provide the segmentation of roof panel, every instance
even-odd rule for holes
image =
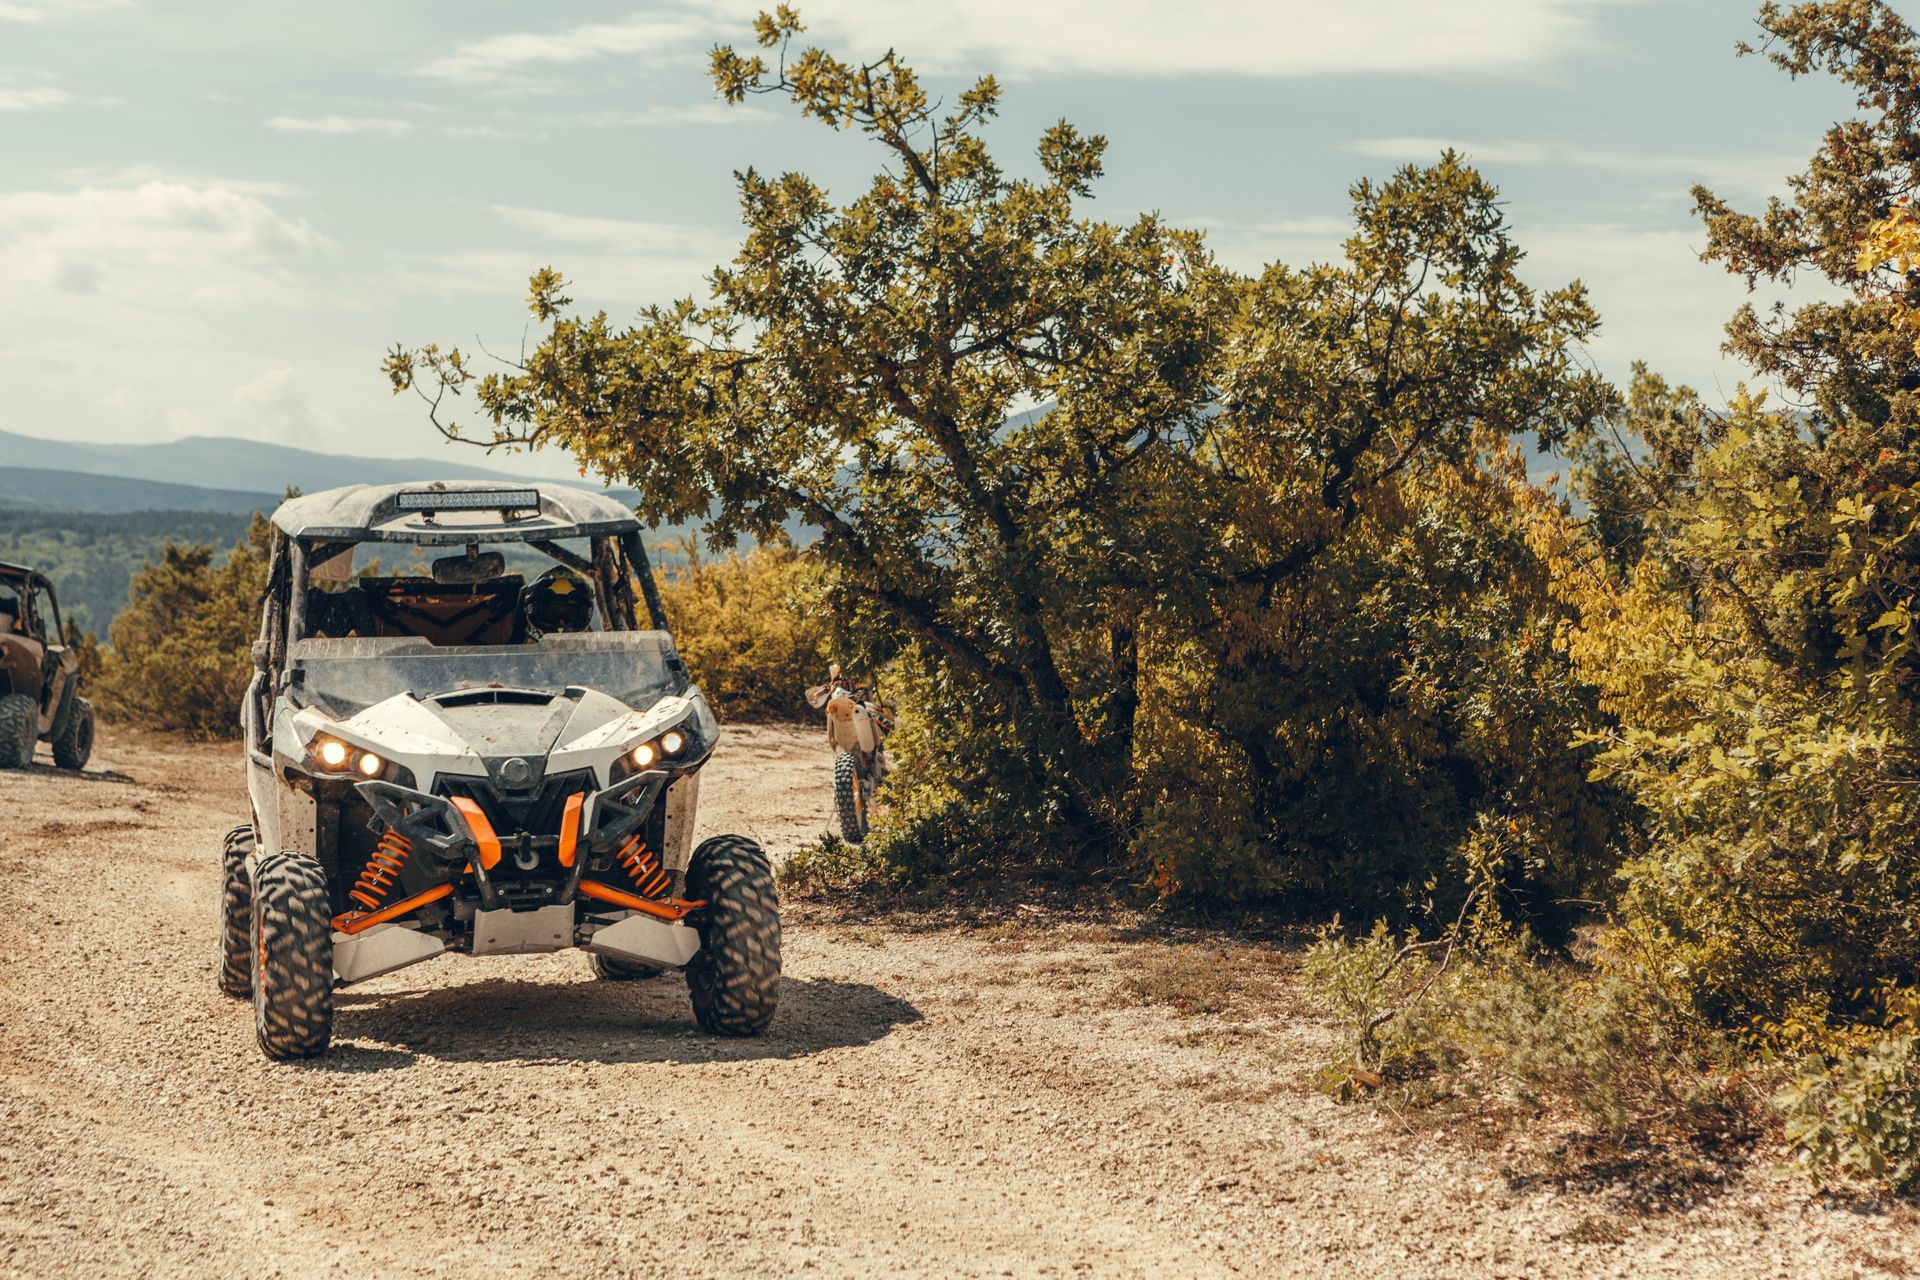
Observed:
[[[631,509],[607,495],[542,481],[518,485],[491,481],[459,480],[398,484],[349,486],[288,499],[270,517],[278,529],[295,538],[429,543],[473,541],[551,539],[637,531],[642,527]],[[502,512],[471,508],[472,498],[459,499],[446,513],[401,508],[400,496],[433,493],[456,495],[523,493],[537,491],[540,513],[507,520]],[[421,505],[416,497],[408,506]]]

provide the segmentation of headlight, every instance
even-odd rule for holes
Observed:
[[[371,779],[381,776],[387,763],[375,753],[351,746],[336,738],[321,735],[313,741],[309,748],[311,762],[319,770],[330,773],[356,772],[363,777]]]
[[[683,723],[627,749],[615,762],[612,772],[614,782],[632,774],[674,763],[692,751],[697,743],[696,734],[689,724]]]

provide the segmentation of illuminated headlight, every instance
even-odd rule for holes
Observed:
[[[315,739],[310,748],[310,760],[320,770],[333,773],[356,772],[367,778],[376,778],[385,770],[385,761],[375,753],[352,747],[339,739],[323,736]]]
[[[615,781],[632,774],[662,767],[679,767],[681,763],[697,746],[697,734],[688,723],[684,722],[653,737],[626,749],[613,767],[613,777]]]

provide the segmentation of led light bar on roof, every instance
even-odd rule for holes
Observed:
[[[498,490],[459,490],[455,491],[407,490],[399,492],[396,497],[397,508],[407,511],[505,510],[539,509],[539,491],[531,489],[502,489]]]

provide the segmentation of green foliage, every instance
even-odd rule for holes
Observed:
[[[1762,9],[1766,52],[1794,75],[1826,70],[1857,89],[1864,117],[1835,126],[1787,199],[1752,217],[1699,190],[1711,257],[1751,281],[1823,275],[1841,296],[1763,319],[1747,308],[1729,325],[1729,346],[1804,402],[1787,411],[1743,390],[1725,413],[1708,413],[1687,393],[1643,374],[1615,424],[1644,450],[1590,448],[1580,481],[1600,514],[1593,527],[1554,534],[1557,589],[1581,611],[1568,651],[1618,727],[1597,736],[1599,771],[1639,800],[1639,850],[1626,866],[1625,914],[1662,948],[1701,1016],[1787,1050],[1825,1043],[1829,1030],[1872,1015],[1871,994],[1883,983],[1920,981],[1920,794],[1920,658],[1914,627],[1920,560],[1920,366],[1906,322],[1920,277],[1861,248],[1920,183],[1920,92],[1913,34],[1885,4],[1850,1]]]
[[[1809,1059],[1777,1099],[1786,1119],[1786,1137],[1800,1164],[1817,1178],[1834,1172],[1870,1179],[1900,1192],[1920,1191],[1920,1035],[1911,1031],[1872,1038],[1863,1048],[1834,1060]]]
[[[158,556],[133,574],[130,603],[113,625],[96,692],[104,714],[145,728],[182,733],[197,738],[228,738],[239,734],[239,709],[252,674],[251,643],[257,631],[258,607],[265,588],[271,525],[256,514],[245,538],[218,563],[212,546],[166,543]]]
[[[1541,294],[1525,284],[1492,187],[1453,155],[1352,189],[1355,231],[1340,262],[1242,277],[1217,264],[1200,236],[1148,216],[1120,225],[1085,215],[1106,144],[1061,122],[1039,139],[1029,176],[1003,169],[983,140],[1001,93],[989,76],[938,110],[911,69],[890,55],[863,65],[792,45],[799,19],[785,8],[756,24],[757,52],[715,51],[714,82],[730,102],[765,94],[878,146],[882,171],[844,203],[801,174],[737,176],[747,233],[738,256],[711,276],[711,298],[650,307],[632,327],[571,313],[564,280],[549,268],[532,277],[531,311],[549,330],[522,367],[481,377],[458,350],[395,350],[386,364],[395,389],[422,393],[447,432],[507,445],[559,444],[589,469],[640,487],[663,520],[707,516],[717,537],[768,537],[790,518],[816,529],[824,601],[851,634],[872,637],[858,661],[897,660],[893,689],[909,712],[892,812],[874,833],[877,847],[916,872],[971,860],[1017,858],[1083,869],[1122,863],[1158,893],[1237,901],[1291,895],[1411,905],[1441,881],[1485,812],[1534,834],[1510,865],[1515,905],[1540,905],[1586,886],[1606,860],[1606,795],[1566,743],[1591,706],[1555,649],[1545,573],[1524,532],[1537,495],[1515,480],[1509,441],[1568,439],[1608,402],[1577,353],[1596,323],[1578,284]],[[484,421],[476,431],[442,415],[449,397],[474,394]]]
[[[1643,370],[1611,423],[1626,447],[1596,433],[1578,443],[1576,482],[1594,512],[1587,524],[1543,517],[1535,539],[1553,566],[1554,591],[1579,612],[1566,648],[1614,726],[1595,732],[1596,772],[1637,799],[1621,914],[1674,987],[1661,1027],[1695,1019],[1725,1030],[1753,1051],[1816,1054],[1782,1097],[1791,1139],[1810,1168],[1864,1173],[1910,1189],[1915,1182],[1912,1024],[1891,1017],[1884,993],[1920,983],[1920,691],[1920,381],[1920,262],[1909,203],[1920,188],[1920,50],[1913,30],[1880,0],[1762,6],[1763,52],[1791,75],[1830,73],[1856,91],[1860,117],[1834,125],[1788,196],[1753,216],[1700,189],[1694,194],[1709,237],[1706,256],[1752,284],[1825,279],[1835,297],[1764,315],[1747,306],[1728,325],[1728,348],[1790,394],[1787,408],[1743,389],[1720,414]]]
[[[817,714],[805,705],[805,687],[823,682],[831,648],[826,611],[810,598],[808,561],[783,540],[763,545],[744,555],[732,551],[715,558],[702,557],[697,541],[689,537],[660,574],[660,588],[680,654],[721,716],[740,719],[811,719]]]
[[[1410,935],[1403,940],[1379,920],[1369,934],[1356,938],[1344,937],[1337,919],[1323,930],[1307,953],[1302,971],[1310,992],[1333,1014],[1340,1037],[1340,1051],[1321,1071],[1322,1086],[1344,1100],[1353,1097],[1358,1089],[1385,1085],[1389,1074],[1399,1078],[1433,1067],[1438,1057],[1450,1061],[1454,1054],[1434,1016],[1445,1009],[1451,986],[1438,986],[1445,970],[1429,954],[1433,947]]]

